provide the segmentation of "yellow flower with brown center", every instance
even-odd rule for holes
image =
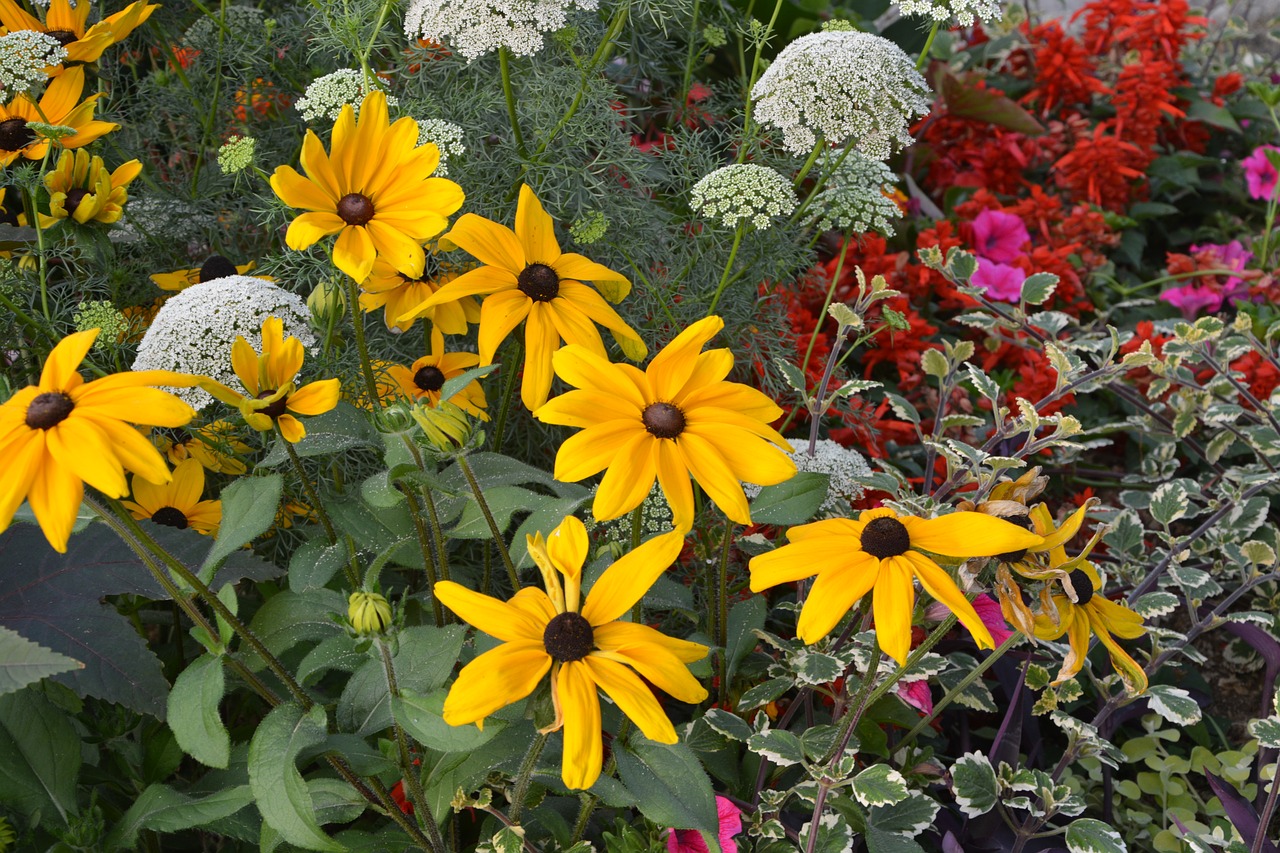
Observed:
[[[529,552],[542,573],[546,591],[526,586],[507,603],[445,580],[433,587],[440,601],[471,625],[503,642],[462,668],[444,703],[443,718],[453,726],[480,723],[496,710],[528,697],[549,673],[556,719],[544,732],[564,729],[562,780],[571,789],[588,789],[601,774],[603,753],[599,691],[603,691],[648,739],[673,745],[678,740],[674,727],[641,677],[682,702],[698,703],[708,694],[686,666],[707,656],[705,645],[671,638],[648,626],[620,621],[678,555],[684,538],[677,530],[651,539],[613,563],[593,585],[584,603],[581,599],[581,570],[590,550],[583,522],[570,515],[544,541],[541,533],[528,537]]]
[[[247,275],[257,264],[253,261],[238,266],[222,255],[213,254],[198,268],[178,270],[166,273],[151,274],[150,278],[160,289],[174,292],[183,290],[192,285],[234,275]],[[269,276],[253,276],[264,280],[274,282],[276,278]]]
[[[333,264],[357,282],[365,282],[377,257],[382,257],[396,270],[412,277],[422,276],[425,260],[422,244],[441,233],[448,225],[447,217],[459,209],[465,197],[459,185],[446,179],[431,177],[439,163],[439,151],[433,143],[417,147],[419,128],[413,119],[405,116],[390,124],[385,94],[376,90],[367,95],[361,105],[358,124],[351,104],[343,107],[333,129],[331,154],[327,154],[318,136],[308,129],[299,157],[306,176],[287,166],[279,166],[269,180],[273,190],[287,205],[308,211],[295,218],[286,232],[286,244],[293,250],[304,250],[326,236],[338,234],[333,250]]]
[[[442,246],[459,246],[484,264],[457,277],[400,319],[407,321],[470,295],[486,294],[481,309],[478,343],[481,365],[491,364],[499,344],[523,320],[525,324],[525,348],[521,394],[524,405],[532,411],[546,402],[552,382],[552,356],[562,341],[584,347],[602,359],[607,357],[597,324],[608,328],[627,358],[641,361],[648,351],[640,337],[605,300],[620,302],[632,287],[626,277],[575,253],[562,253],[554,234],[554,222],[527,184],[520,189],[514,230],[474,214],[464,214],[440,240]],[[595,282],[595,289],[582,282]]]
[[[34,160],[43,159],[50,143],[37,137],[27,125],[32,122],[40,122],[74,128],[77,132],[60,140],[59,145],[66,150],[79,148],[118,128],[117,124],[95,120],[93,116],[100,93],[96,93],[79,102],[84,86],[84,70],[74,66],[52,80],[41,97],[38,105],[25,94],[20,94],[7,104],[0,105],[0,166],[8,166],[20,156]]]
[[[126,186],[140,174],[142,166],[138,160],[132,160],[109,172],[100,156],[89,156],[88,150],[82,149],[62,153],[55,168],[44,177],[49,193],[50,216],[39,214],[40,226],[47,229],[61,220],[70,218],[82,224],[92,221],[113,223],[119,220],[128,197]]]
[[[690,475],[729,519],[749,525],[750,511],[741,481],[773,486],[795,475],[796,465],[783,451],[793,449],[768,423],[781,416],[781,409],[766,395],[743,384],[724,381],[735,361],[728,348],[702,352],[702,347],[724,327],[721,318],[712,315],[689,326],[653,358],[644,372],[625,364],[614,364],[584,346],[567,346],[555,354],[555,373],[577,389],[558,396],[533,413],[542,422],[582,428],[562,444],[556,456],[554,476],[561,481],[578,481],[605,470],[591,512],[601,522],[618,517],[641,505],[657,479],[672,510],[675,526],[686,531],[693,527],[695,507]]]
[[[855,604],[873,590],[872,609],[879,646],[901,665],[910,651],[915,597],[914,580],[918,579],[926,592],[953,612],[982,648],[995,648],[989,630],[948,573],[923,552],[963,558],[989,556],[1041,544],[1042,537],[1013,524],[979,512],[956,512],[930,519],[902,516],[887,507],[862,512],[858,520],[830,519],[790,528],[787,533],[789,544],[750,560],[750,590],[755,592],[818,575],[803,604],[796,635],[808,645],[826,636]]]
[[[137,519],[149,519],[158,524],[183,529],[191,528],[204,535],[216,535],[222,516],[221,502],[217,500],[202,500],[205,478],[203,466],[196,459],[188,459],[174,467],[172,480],[168,484],[156,485],[136,476],[132,478],[132,501],[122,501],[123,506]]]
[[[428,318],[439,329],[448,335],[466,335],[469,324],[480,323],[480,304],[471,296],[437,305],[421,313],[410,312],[458,276],[461,271],[444,268],[434,253],[428,251],[424,271],[420,276],[407,276],[380,258],[375,261],[369,278],[361,285],[360,306],[368,314],[382,307],[387,328],[408,331],[418,317]]]
[[[1034,616],[1013,573],[1035,580],[1047,580],[1062,577],[1064,568],[1052,566],[1051,552],[1062,547],[1079,533],[1087,512],[1099,503],[1098,499],[1090,498],[1060,525],[1056,525],[1046,504],[1035,505],[1026,515],[1006,517],[1016,523],[1024,522],[1036,533],[1044,537],[1044,541],[1039,545],[997,555],[995,590],[1004,618],[1027,636],[1034,636]],[[1102,535],[1100,530],[1077,559],[1083,560]],[[1048,604],[1047,597],[1042,599],[1042,604]],[[1070,572],[1074,567],[1067,567],[1065,571]],[[1047,596],[1047,588],[1041,596]]]
[[[262,330],[262,354],[257,353],[243,336],[238,336],[231,353],[232,367],[248,395],[243,395],[212,379],[202,379],[199,386],[218,399],[238,408],[248,425],[257,431],[268,431],[277,426],[283,438],[291,443],[301,441],[306,435],[305,427],[294,415],[313,416],[332,410],[339,401],[341,382],[337,379],[321,380],[299,387],[294,383],[304,361],[303,346],[297,338],[284,336],[282,321],[274,316],[264,319]]]
[[[252,448],[237,436],[235,426],[228,421],[220,420],[203,426],[154,430],[151,435],[152,442],[175,466],[189,458],[194,458],[209,471],[234,475],[244,474],[247,470],[247,464],[237,457],[252,453]]]
[[[465,352],[445,352],[443,335],[438,327],[433,327],[431,350],[429,354],[418,359],[408,368],[393,364],[386,367],[385,374],[394,385],[398,395],[435,407],[439,405],[443,384],[478,365],[478,355]],[[484,410],[487,404],[484,392],[478,380],[474,380],[459,392],[453,395],[449,400],[471,415],[487,421],[488,417]]]
[[[137,0],[121,11],[106,17],[91,27],[85,28],[93,5],[89,0],[50,0],[44,22],[27,13],[13,0],[0,0],[0,24],[9,31],[30,30],[47,34],[60,43],[67,51],[67,63],[89,63],[99,59],[106,48],[123,40],[138,26],[145,22],[159,5]]]
[[[5,474],[0,480],[0,530],[7,528],[20,504],[26,499],[52,547],[63,554],[81,503],[85,482],[110,498],[127,495],[126,469],[153,483],[167,483],[171,476],[160,453],[130,423],[174,428],[190,421],[196,413],[188,404],[154,386],[192,387],[196,377],[165,371],[131,371],[85,382],[77,369],[99,334],[98,328],[68,335],[53,349],[45,362],[38,385],[21,388],[0,407],[0,457],[5,460]]]

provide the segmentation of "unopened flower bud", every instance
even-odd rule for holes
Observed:
[[[435,407],[419,404],[413,408],[412,415],[422,429],[430,445],[443,453],[452,453],[466,447],[471,437],[472,429],[471,420],[463,409],[448,400]]]
[[[307,303],[311,316],[313,324],[318,330],[322,331],[342,320],[346,313],[346,298],[341,287],[329,280],[325,280],[318,283],[307,299]]]
[[[385,597],[377,593],[357,591],[352,593],[349,599],[348,616],[349,623],[356,632],[363,635],[378,634],[386,630],[392,623],[392,610]]]

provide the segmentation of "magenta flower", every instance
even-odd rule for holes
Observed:
[[[742,831],[741,811],[728,799],[717,795],[716,800],[719,824],[718,838],[722,853],[737,853],[737,847],[732,838]],[[697,830],[670,829],[667,839],[668,853],[709,853],[709,848]]]
[[[1189,284],[1164,290],[1158,297],[1179,309],[1186,320],[1193,320],[1201,311],[1206,310],[1211,313],[1220,310],[1223,302],[1223,293],[1211,284]]]
[[[895,691],[900,699],[908,705],[915,708],[927,716],[932,714],[934,705],[931,692],[927,680],[920,680],[905,683],[901,682],[896,686]]]
[[[1026,278],[1025,273],[1019,268],[994,261],[985,257],[979,257],[977,269],[969,281],[974,286],[984,289],[989,299],[1013,303],[1020,302],[1022,285]]]
[[[1015,260],[1023,254],[1023,248],[1030,240],[1030,235],[1023,221],[1016,215],[993,210],[983,210],[972,222],[976,254],[998,263],[1007,263]]]
[[[1218,312],[1226,301],[1234,303],[1248,294],[1248,284],[1241,277],[1227,276],[1224,284],[1219,284],[1217,278],[1210,278],[1162,291],[1158,297],[1180,309],[1186,320],[1193,320],[1201,311]],[[1190,246],[1190,252],[1202,263],[1207,262],[1218,268],[1243,271],[1254,255],[1237,240],[1226,244],[1206,244]]]
[[[1280,179],[1280,173],[1267,155],[1267,151],[1280,151],[1276,146],[1264,145],[1254,150],[1252,154],[1242,161],[1246,179],[1249,196],[1254,199],[1269,200],[1273,198]]]
[[[999,603],[988,595],[984,593],[976,596],[971,603],[985,627],[989,630],[995,643],[998,647],[1015,634],[1004,619]],[[951,614],[951,610],[938,601],[926,608],[926,619],[936,622],[941,622]]]

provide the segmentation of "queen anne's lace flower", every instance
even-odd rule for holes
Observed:
[[[221,21],[217,15],[202,15],[184,32],[184,41],[191,47],[203,52],[217,52],[221,41],[225,45],[228,41],[252,44],[261,42],[266,24],[266,13],[255,7],[247,5],[226,5]]]
[[[417,122],[419,129],[418,145],[429,143],[435,144],[440,151],[440,162],[433,175],[443,177],[448,175],[447,163],[451,157],[460,156],[466,152],[466,147],[463,142],[464,134],[463,128],[451,122],[438,119],[424,119]]]
[[[343,107],[351,104],[358,119],[360,106],[366,94],[364,73],[357,69],[340,69],[316,79],[308,86],[303,96],[296,101],[295,106],[307,122],[322,120],[336,121]],[[385,92],[385,81],[375,77],[375,89]],[[389,94],[386,100],[389,107],[398,106],[398,100]]]
[[[857,234],[874,230],[886,236],[893,236],[895,232],[892,221],[901,216],[897,203],[888,195],[894,191],[894,173],[882,162],[868,158],[852,150],[824,188],[815,196],[812,222],[821,230],[837,229]]]
[[[586,10],[596,10],[599,0],[413,0],[405,16],[405,33],[411,39],[423,38],[443,43],[470,61],[503,47],[520,56],[533,55],[544,46],[543,34],[558,31],[566,25],[568,10],[574,6]]]
[[[903,15],[928,17],[935,21],[944,22],[953,17],[963,26],[972,26],[977,18],[987,22],[1000,20],[1003,15],[1000,3],[996,0],[899,0],[898,4]]]
[[[831,439],[821,439],[816,442],[814,456],[809,455],[807,442],[796,441],[797,450],[789,455],[796,465],[798,471],[826,474],[830,477],[826,498],[818,510],[819,516],[848,515],[851,502],[862,497],[865,490],[864,481],[872,472],[864,457],[857,451],[843,446]],[[760,485],[744,484],[744,492],[753,499],[761,490]]]
[[[703,177],[693,188],[691,194],[691,208],[699,214],[714,220],[726,228],[735,228],[742,223],[749,223],[762,231],[772,226],[773,217],[789,215],[799,203],[791,182],[775,170],[763,166],[748,164],[735,164],[720,168]]]
[[[784,48],[752,89],[756,121],[782,131],[784,147],[796,155],[808,154],[820,134],[828,144],[841,146],[851,139],[862,154],[882,161],[913,141],[907,131],[910,121],[929,112],[928,86],[907,55],[889,39],[856,31],[827,31],[802,36]]]
[[[220,170],[225,174],[234,174],[248,168],[254,164],[256,141],[254,137],[248,136],[232,135],[220,148],[217,155],[217,160]]]
[[[27,92],[47,80],[46,67],[61,65],[67,58],[67,51],[57,40],[47,34],[30,30],[19,30],[0,36],[0,87],[7,99],[20,92]]]
[[[93,346],[93,350],[103,350],[118,342],[129,330],[129,320],[109,301],[96,300],[78,303],[76,312],[71,316],[78,332],[99,328],[100,332]]]
[[[285,334],[299,339],[305,348],[314,349],[315,341],[308,324],[308,309],[300,297],[262,279],[243,275],[232,275],[193,285],[171,296],[159,310],[140,344],[133,370],[161,369],[210,377],[234,389],[243,389],[232,368],[231,349],[237,337],[242,336],[257,350],[261,348],[261,328],[266,317],[273,316],[282,320]],[[174,393],[198,410],[213,400],[212,396],[198,388],[174,389]]]

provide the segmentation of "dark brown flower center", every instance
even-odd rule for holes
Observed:
[[[213,254],[202,265],[199,271],[198,280],[201,283],[230,276],[237,275],[238,271],[233,263],[224,256]]]
[[[275,420],[286,413],[287,405],[287,394],[282,396],[278,399],[259,411]],[[275,389],[261,391],[256,399],[265,399],[270,397],[277,393]]]
[[[1088,603],[1092,598],[1094,594],[1094,588],[1091,580],[1085,571],[1078,569],[1067,575],[1072,588],[1076,595],[1076,602],[1077,606],[1082,606]]]
[[[518,289],[531,299],[535,301],[546,302],[550,301],[558,295],[560,278],[551,267],[540,263],[535,263],[526,267],[518,276]]]
[[[337,213],[348,225],[363,226],[373,218],[375,211],[372,201],[365,195],[358,193],[351,193],[342,197],[337,203]]]
[[[582,660],[593,648],[593,630],[591,625],[580,613],[566,612],[558,615],[549,622],[544,632],[544,646],[548,654],[556,661],[567,662]]]
[[[51,30],[47,32],[47,35],[53,38],[64,48],[76,41],[77,37],[75,33],[69,30]]]
[[[152,515],[151,520],[155,523],[180,529],[185,529],[189,526],[187,518],[183,512],[171,506],[164,506],[159,509]]]
[[[446,378],[442,371],[437,367],[428,365],[421,368],[413,374],[413,382],[421,391],[439,391],[445,382]]]
[[[67,192],[64,204],[64,208],[69,216],[73,215],[85,197],[91,194],[87,190],[80,188],[73,188]]]
[[[679,408],[669,403],[653,403],[646,407],[642,414],[642,420],[648,432],[658,438],[667,439],[674,439],[682,433],[686,425],[685,416]]]
[[[75,406],[70,397],[62,393],[46,392],[35,397],[28,406],[25,418],[25,423],[29,428],[48,430],[67,418]]]
[[[863,530],[861,537],[862,550],[877,558],[882,559],[901,555],[908,551],[911,546],[909,534],[905,526],[895,518],[879,517],[870,521]]]
[[[0,150],[9,151],[18,151],[35,141],[35,134],[28,126],[27,120],[22,118],[12,118],[0,122]]]

